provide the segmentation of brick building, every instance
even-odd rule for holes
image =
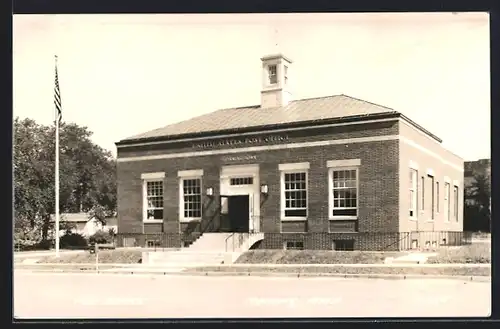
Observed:
[[[416,248],[423,245],[452,243],[453,234],[462,232],[463,225],[463,195],[464,161],[442,147],[440,139],[395,110],[344,95],[294,100],[289,89],[288,75],[292,62],[283,55],[262,57],[262,76],[261,105],[219,110],[117,142],[118,165],[118,230],[127,237],[124,244],[146,245],[155,237],[162,236],[160,244],[167,247],[186,246],[208,232],[262,232],[264,239],[258,243],[260,248],[350,249],[380,250]]]

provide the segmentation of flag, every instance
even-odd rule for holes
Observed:
[[[57,63],[57,56],[55,56],[56,63],[55,64],[55,76],[54,97],[54,102],[56,110],[57,124],[61,123],[62,117],[62,107],[61,96],[60,92],[58,76]]]

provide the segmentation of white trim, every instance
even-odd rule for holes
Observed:
[[[417,162],[410,160],[409,165],[410,169],[413,169],[418,171],[419,170],[419,166]]]
[[[413,125],[413,124],[406,120],[402,118],[399,118],[399,121],[405,124],[411,128],[424,136],[429,139],[433,142],[437,144],[450,154],[459,158],[461,158],[461,157],[444,147],[442,143],[435,139],[431,136]]]
[[[201,218],[188,218],[180,217],[179,220],[180,223],[184,223],[197,222],[201,221]]]
[[[332,167],[328,169],[328,220],[358,220],[359,210],[359,165],[356,166],[344,167],[341,166],[337,167]],[[357,216],[333,216],[333,212],[334,208],[333,203],[333,172],[339,170],[356,170],[356,212]]]
[[[436,154],[428,150],[424,147],[404,137],[397,135],[387,135],[385,136],[378,136],[343,139],[318,141],[312,142],[305,142],[259,146],[227,149],[200,151],[196,151],[176,153],[130,157],[118,158],[116,162],[129,162],[136,161],[155,160],[179,158],[217,155],[222,154],[233,154],[255,152],[309,147],[314,147],[334,145],[373,142],[395,140],[399,140],[424,152],[459,171],[463,173],[463,166],[453,164],[445,160]]]
[[[165,206],[163,203],[163,208],[161,208],[163,211],[163,219],[148,219],[147,216],[148,205],[147,190],[147,182],[162,182],[162,196],[164,201],[165,184],[164,179],[164,173],[152,173],[153,175],[145,176],[150,178],[142,178],[142,205],[143,203],[142,210],[142,219],[143,223],[163,223],[165,216]],[[160,175],[155,176],[155,174],[163,174],[163,177]],[[142,173],[141,177],[144,175]]]
[[[449,177],[447,176],[444,177],[444,182],[446,183],[450,183],[451,181]]]
[[[143,222],[144,224],[157,223],[163,223],[163,220],[161,219],[144,219]]]
[[[278,167],[280,171],[284,171],[303,170],[308,170],[310,167],[310,163],[308,162],[304,162],[302,163],[293,163],[279,164]]]
[[[281,220],[281,222],[294,222],[307,221],[307,218],[305,217],[282,217]]]
[[[142,173],[141,175],[141,179],[146,180],[159,180],[165,178],[165,172],[154,172],[150,173]]]
[[[258,132],[252,132],[233,134],[229,134],[217,135],[216,138],[229,138],[243,136],[259,136],[265,134],[271,134],[283,132],[306,130],[317,129],[332,127],[355,125],[377,123],[381,122],[385,122],[398,121],[398,118],[388,118],[384,119],[377,119],[362,121],[339,123],[328,124],[305,127],[283,128],[281,129],[265,130]],[[162,144],[177,143],[182,142],[204,140],[208,137],[196,137],[194,138],[188,138],[172,140],[162,141],[140,142],[131,144],[123,145],[118,145],[117,148],[135,147],[139,146],[152,145]]]
[[[332,168],[337,167],[335,168],[344,167],[351,167],[360,166],[361,164],[361,159],[346,159],[344,160],[331,160],[327,161],[327,166],[328,168]]]
[[[419,205],[418,199],[419,197],[418,188],[419,184],[419,180],[418,169],[410,167],[410,172],[412,175],[412,180],[414,180],[414,185],[410,185],[409,190],[413,190],[413,196],[414,200],[413,200],[409,200],[411,205],[412,201],[413,201],[413,204],[414,208],[409,207],[407,211],[413,211],[413,216],[408,215],[410,221],[418,221]]]
[[[198,169],[200,170],[184,170],[178,171],[178,177],[180,178],[191,177],[195,177],[195,178],[204,176],[203,175],[203,169]]]
[[[408,145],[418,149],[439,160],[444,164],[445,164],[461,172],[463,172],[464,171],[463,164],[461,166],[447,161],[435,153],[431,151],[411,140],[405,137],[401,136],[399,136],[399,140],[407,144]]]
[[[460,182],[457,180],[453,180],[453,185],[457,187],[460,187]]]
[[[259,165],[257,164],[246,164],[244,165],[236,165],[224,166],[221,168],[221,172],[220,174],[221,178],[228,178],[238,176],[254,177],[254,178],[258,176],[259,172]]]
[[[203,182],[203,178],[204,177],[200,176],[195,177],[190,175],[191,176],[180,177],[178,181],[179,185],[179,220],[181,223],[185,223],[195,221],[199,221],[202,219],[203,215]],[[183,184],[184,180],[196,180],[199,179],[200,181],[200,190],[201,200],[200,199],[201,206],[200,204],[201,210],[201,217],[184,217],[184,195]]]
[[[427,173],[428,176],[430,176],[434,177],[434,173],[433,169],[428,168],[426,173]]]
[[[307,170],[305,164],[306,163],[299,163],[297,164],[287,164],[291,167],[286,167],[285,166],[286,170],[280,170],[280,217],[281,221],[306,221],[308,216],[309,192],[309,181],[308,183],[309,175],[309,163],[307,163]],[[285,207],[286,203],[285,192],[285,174],[290,172],[295,173],[305,173],[306,191],[306,216],[302,217],[285,217]],[[294,168],[293,165],[298,165]]]
[[[305,142],[282,144],[258,146],[238,148],[214,150],[185,152],[154,155],[150,155],[131,157],[118,158],[116,162],[125,162],[149,160],[156,160],[178,158],[190,157],[207,156],[223,154],[232,154],[256,152],[264,151],[301,148],[345,144],[373,142],[395,140],[399,139],[399,135],[387,135],[385,136],[378,136],[354,138],[331,140],[327,140],[311,142]]]

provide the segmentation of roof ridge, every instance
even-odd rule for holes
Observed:
[[[355,97],[344,94],[341,94],[341,96],[343,96],[359,101],[363,102],[380,107],[382,107],[393,111],[397,111],[396,110],[387,106],[386,106],[379,104]]]

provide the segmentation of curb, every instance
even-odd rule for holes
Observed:
[[[114,275],[118,274],[137,275],[190,276],[229,276],[270,277],[306,278],[316,278],[320,277],[327,278],[336,278],[353,279],[357,278],[364,279],[406,280],[439,279],[455,280],[481,282],[491,282],[491,276],[461,276],[439,275],[407,275],[385,274],[350,274],[328,273],[287,273],[265,272],[180,272],[158,271],[137,271],[133,269],[129,271],[115,271],[109,270],[95,271],[64,269],[53,270],[47,269],[39,269],[35,270],[21,270],[22,272],[37,273],[62,273],[97,274],[110,274]]]

